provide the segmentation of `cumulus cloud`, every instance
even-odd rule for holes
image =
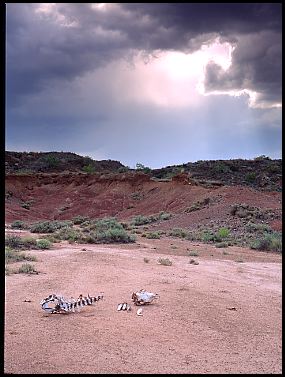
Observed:
[[[280,105],[282,92],[282,47],[281,34],[273,31],[261,31],[261,32],[248,35],[243,35],[239,36],[235,48],[232,53],[232,60],[230,68],[225,70],[218,64],[211,62],[207,65],[205,75],[205,91],[209,93],[213,92],[240,91],[248,91],[251,96],[251,105],[258,107],[268,107]]]

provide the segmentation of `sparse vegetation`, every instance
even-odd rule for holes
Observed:
[[[72,226],[72,221],[60,221],[56,220],[54,221],[45,221],[37,222],[31,225],[30,227],[30,231],[33,233],[52,233],[59,229],[68,227]]]
[[[229,229],[224,227],[223,227],[219,229],[218,232],[217,236],[220,238],[224,239],[228,237],[230,233]]]
[[[172,261],[171,260],[167,258],[163,258],[159,257],[158,260],[158,264],[160,264],[166,266],[170,266],[172,265]]]
[[[45,239],[40,239],[38,240],[37,241],[37,248],[42,249],[50,249],[52,244],[51,243],[49,240]]]
[[[206,207],[206,206],[210,204],[210,200],[211,201],[209,197],[206,198],[200,201],[195,202],[189,207],[185,209],[185,212],[188,213],[199,210]]]
[[[259,238],[256,240],[251,244],[251,248],[254,249],[264,251],[269,251],[282,252],[282,237],[281,233],[275,232],[274,232],[270,234],[266,234],[261,238]]]
[[[38,271],[35,268],[35,266],[28,263],[25,263],[21,265],[17,271],[14,272],[17,273],[32,274],[36,273],[37,275]]]
[[[150,173],[151,173],[151,169],[148,167],[140,163],[136,163],[136,170],[141,171],[147,174]]]
[[[256,173],[254,172],[250,172],[246,174],[245,179],[248,183],[251,183],[255,182],[256,178]]]
[[[160,239],[161,236],[159,232],[146,232],[148,233],[144,233],[143,232],[142,237],[145,237],[149,239]]]
[[[23,244],[21,237],[17,236],[9,235],[5,238],[5,246],[15,249],[19,249],[22,248]]]
[[[82,170],[86,173],[90,174],[95,173],[96,169],[95,168],[92,164],[88,164],[88,165],[83,166]]]
[[[222,242],[218,243],[215,245],[217,249],[218,248],[227,248],[229,246],[227,242]]]
[[[29,210],[31,205],[32,205],[33,201],[31,200],[29,201],[23,202],[21,203],[21,207],[26,209]]]
[[[194,251],[190,251],[190,253],[189,251],[187,255],[189,256],[193,256],[198,257],[199,256],[198,252]]]
[[[35,261],[37,260],[35,256],[30,255],[26,255],[24,252],[20,252],[14,249],[8,248],[10,247],[5,247],[5,263],[7,264],[25,260],[30,261]]]
[[[24,221],[19,220],[15,220],[15,221],[11,223],[11,228],[14,229],[27,229],[28,227]]]
[[[168,236],[183,238],[187,237],[188,233],[186,230],[179,228],[176,228],[172,229],[172,230],[168,232]]]
[[[91,219],[87,216],[77,215],[79,216],[75,216],[72,220],[74,225],[79,225]]]
[[[172,215],[168,213],[162,211],[162,212],[148,216],[138,215],[134,217],[133,218],[131,221],[131,225],[137,226],[149,224],[160,220],[168,220]]]

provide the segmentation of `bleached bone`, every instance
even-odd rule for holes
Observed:
[[[95,302],[103,299],[103,293],[95,297],[91,297],[90,295],[86,296],[80,295],[77,300],[72,299],[74,298],[67,299],[60,295],[55,294],[51,294],[41,301],[40,304],[43,310],[47,312],[52,314],[57,313],[62,313],[75,312],[75,308],[78,312],[81,307],[94,304]]]
[[[133,292],[131,297],[134,302],[135,305],[143,305],[152,303],[153,301],[154,300],[159,298],[159,295],[156,293],[148,292],[142,289],[141,290],[137,292]]]
[[[142,313],[142,309],[141,308],[137,310],[137,314],[138,316],[142,316],[143,314]]]
[[[130,305],[127,303],[126,302],[118,304],[117,311],[123,310],[130,311],[131,309]]]

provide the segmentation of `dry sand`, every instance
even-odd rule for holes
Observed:
[[[100,245],[71,245],[67,243],[55,244],[53,249],[44,251],[34,250],[28,253],[36,256],[38,261],[33,263],[40,273],[36,275],[17,274],[6,276],[5,335],[5,373],[24,374],[103,374],[107,373],[120,374],[170,374],[187,373],[191,374],[238,373],[248,374],[257,373],[276,374],[282,372],[281,284],[282,276],[281,255],[257,252],[252,250],[233,247],[218,249],[212,246],[171,239],[151,240],[140,239],[136,244],[114,246]],[[104,299],[93,306],[84,307],[79,313],[48,315],[40,308],[39,301],[51,293],[60,293],[67,297],[90,294],[95,295],[104,292]],[[140,289],[144,289],[160,294],[160,299],[143,308],[143,316],[136,316],[136,308],[131,301],[131,293]],[[117,311],[117,304],[126,301],[133,307],[130,312]],[[164,266],[157,263],[158,257],[167,257],[173,261],[172,266]],[[199,256],[190,257],[185,254],[187,249],[196,250]],[[200,263],[196,266],[188,262],[192,258]]]

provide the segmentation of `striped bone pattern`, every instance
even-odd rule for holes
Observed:
[[[88,293],[88,296],[79,295],[79,296],[76,300],[72,298],[67,300],[62,295],[51,294],[40,302],[42,309],[49,313],[62,313],[75,312],[75,309],[79,311],[81,307],[94,304],[95,302],[103,299],[103,294],[98,295],[92,298]],[[51,304],[53,306],[48,306]]]

